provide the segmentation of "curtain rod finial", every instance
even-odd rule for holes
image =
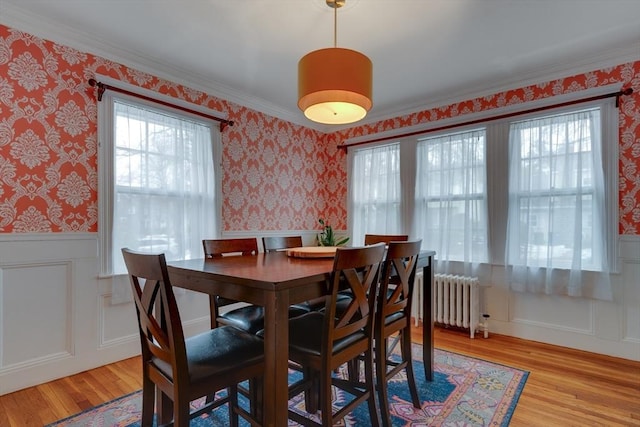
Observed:
[[[102,97],[106,89],[105,85],[97,81],[93,78],[90,78],[88,82],[90,86],[94,87],[98,87],[98,93],[97,100],[100,101],[102,100]]]
[[[221,120],[219,128],[220,128],[220,132],[223,132],[227,126],[232,126],[234,125],[234,121],[230,120]]]

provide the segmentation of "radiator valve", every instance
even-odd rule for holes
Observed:
[[[490,316],[491,315],[484,313],[486,314],[482,314],[483,319],[484,319],[482,323],[479,325],[482,327],[483,331],[483,336],[485,339],[488,338],[489,333],[488,320]]]

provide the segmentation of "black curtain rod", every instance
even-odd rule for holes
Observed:
[[[438,131],[477,124],[537,112],[596,100],[614,97],[616,98],[616,109],[619,105],[620,97],[624,95],[629,95],[633,93],[632,87],[616,92],[590,97],[561,103],[552,105],[535,108],[511,113],[507,113],[487,118],[473,120],[465,122],[448,125],[396,135],[376,138],[349,144],[341,144],[336,148],[342,149],[346,152],[348,148],[383,141],[430,133]]]
[[[137,93],[103,83],[99,82],[92,78],[88,82],[90,86],[98,88],[98,94],[97,99],[101,102],[103,94],[107,89],[142,99],[186,112],[202,117],[220,122],[220,131],[223,132],[227,125],[232,126],[234,125],[234,121],[224,119],[201,112],[160,100],[156,99]]]

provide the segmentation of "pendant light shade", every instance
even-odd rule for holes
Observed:
[[[372,106],[372,61],[362,53],[353,50],[336,47],[337,29],[337,9],[344,4],[344,0],[327,0],[327,4],[334,9],[334,47],[313,51],[302,57],[298,64],[298,105],[307,118],[315,122],[326,124],[346,124],[355,122],[364,118]]]
[[[368,57],[356,51],[342,48],[327,48],[311,52],[303,57],[298,63],[298,91],[299,97],[298,106],[311,121],[327,124],[343,124],[352,123],[364,118],[372,106],[372,63]]]

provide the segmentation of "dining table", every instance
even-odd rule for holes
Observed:
[[[333,257],[307,257],[289,256],[285,250],[248,256],[229,256],[212,259],[193,259],[168,262],[168,270],[173,286],[253,304],[264,306],[264,345],[265,367],[263,383],[263,425],[273,427],[288,426],[288,314],[290,305],[326,295],[327,283],[333,268]],[[433,267],[434,251],[421,251],[418,261],[418,267],[423,269],[424,278],[423,306],[423,360],[426,379],[431,382],[433,375]]]

